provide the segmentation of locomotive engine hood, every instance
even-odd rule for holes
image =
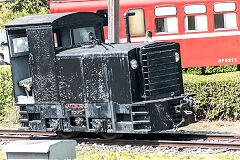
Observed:
[[[107,44],[105,49],[102,45],[94,46],[89,46],[70,49],[61,52],[56,55],[57,63],[59,70],[58,76],[60,84],[59,87],[61,101],[70,102],[101,102],[112,101],[121,104],[127,104],[144,100],[151,100],[168,97],[169,96],[178,96],[183,93],[183,87],[177,84],[182,81],[181,70],[177,69],[177,66],[181,66],[179,52],[179,47],[177,43],[161,42],[162,43],[128,44],[116,44],[109,46]],[[172,64],[160,64],[164,62],[168,63]],[[167,84],[170,87],[166,87]]]

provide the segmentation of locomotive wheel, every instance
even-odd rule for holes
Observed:
[[[68,138],[73,138],[77,137],[79,133],[77,132],[57,132],[57,135],[63,138],[70,139]]]
[[[109,140],[118,139],[122,137],[123,135],[124,134],[114,133],[101,133],[102,137]]]

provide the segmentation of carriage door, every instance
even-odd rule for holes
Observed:
[[[34,96],[36,103],[47,103],[45,102],[51,103],[58,102],[59,100],[59,94],[57,82],[56,66],[55,61],[54,43],[53,38],[52,27],[50,26],[46,26],[48,27],[36,27],[27,29],[27,33],[29,44],[29,52],[31,69],[33,80],[33,84]]]

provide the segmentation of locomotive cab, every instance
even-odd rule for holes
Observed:
[[[28,16],[14,20],[5,25],[7,32],[10,46],[12,69],[12,74],[16,104],[20,107],[20,114],[21,130],[50,131],[56,131],[63,134],[67,133],[82,132],[121,133],[156,133],[193,122],[193,115],[191,101],[184,93],[183,88],[181,66],[180,51],[179,44],[170,42],[127,44],[108,44],[102,43],[104,40],[103,27],[104,17],[93,13],[81,12],[83,13],[65,13],[44,15]]]
[[[57,78],[55,62],[55,55],[58,53],[55,51],[67,48],[76,47],[89,40],[88,33],[92,32],[95,37],[103,41],[102,18],[101,16],[91,13],[64,13],[62,14],[39,15],[29,16],[17,19],[5,25],[7,31],[10,48],[12,68],[14,89],[16,103],[17,105],[26,104],[35,104],[35,100],[39,100],[39,92],[36,92],[34,99],[34,89],[32,89],[32,85],[34,82],[34,87],[37,91],[46,87],[50,89],[44,93],[44,97],[48,97],[45,101],[59,101],[57,82]],[[32,82],[32,76],[36,76],[35,77]]]

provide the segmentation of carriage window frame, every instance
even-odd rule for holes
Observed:
[[[13,39],[20,38],[24,38],[26,37],[28,41],[27,35],[25,34],[12,34],[14,35],[10,35],[8,36],[9,42],[9,46],[10,56],[12,57],[16,57],[25,56],[29,54],[29,42],[28,45],[28,51],[20,52],[15,52],[14,49],[15,48],[14,44]]]
[[[184,17],[184,29],[185,33],[198,32],[207,32],[208,30],[208,17],[206,13],[207,13],[207,6],[204,4],[195,4],[191,5],[185,5],[184,8],[184,12],[186,15]],[[204,20],[204,27],[199,27],[202,26],[202,20]],[[199,8],[199,10],[197,10],[199,6],[203,6],[205,8]],[[198,24],[200,24],[199,22],[201,21],[201,25]],[[193,27],[191,30],[190,27]]]
[[[214,29],[215,31],[228,30],[237,30],[238,28],[237,18],[237,14],[234,10],[234,12],[216,12],[214,15]],[[233,27],[227,27],[228,23],[227,25],[228,20],[227,22],[227,16],[225,16],[230,14],[234,14],[235,15],[234,19],[235,17],[235,22],[234,20],[235,26]],[[223,28],[216,28],[216,22],[215,15],[223,15],[223,21],[220,23],[223,23]]]
[[[141,33],[137,34],[132,34],[131,31],[132,30],[131,27],[132,29],[131,24],[130,22],[132,18],[133,17],[136,15],[133,16],[130,16],[129,19],[129,28],[130,36],[132,37],[145,36],[146,32],[145,34],[146,30],[145,17],[145,12],[143,8],[130,8],[129,7],[128,12],[133,12],[130,10],[142,10],[143,14],[142,13],[143,22],[142,20],[143,26],[140,26],[143,28]]]
[[[237,15],[238,16],[236,12],[237,6],[238,5],[234,2],[230,2],[232,1],[228,2],[220,2],[214,3],[213,7],[214,15],[214,29],[215,31],[228,30],[237,30],[238,28],[238,22],[237,17],[238,19]],[[235,18],[234,23],[235,26],[231,27],[228,27],[229,24],[226,24],[230,21],[227,20],[227,15],[230,15],[228,14],[232,14],[235,16],[232,18]],[[223,5],[228,4],[227,3],[236,5],[233,7],[235,8],[230,9],[232,8],[228,9],[224,8],[221,10],[218,8],[215,7],[218,5]],[[223,27],[219,28],[220,27],[216,28],[217,25],[223,25]],[[219,21],[217,22],[217,18],[220,18],[218,19],[222,21],[221,22]],[[222,17],[222,18],[220,17],[221,15]],[[217,24],[215,23],[219,23]]]
[[[176,6],[158,6],[156,7],[155,7],[154,11],[155,13],[154,13],[156,17],[155,18],[155,31],[156,35],[173,34],[178,34],[179,32],[178,20],[177,13],[178,13],[177,8]],[[158,14],[156,15],[156,9],[162,8],[161,7],[166,9],[166,8],[170,7],[175,8],[175,12],[173,15],[173,12],[168,14],[168,15],[164,13],[165,14]],[[174,22],[176,26],[175,27],[175,31],[167,31],[169,30],[169,26],[170,26],[172,25],[167,23],[170,23],[170,18],[173,24]],[[160,28],[164,28],[164,31],[160,32],[157,30]],[[161,22],[159,26],[159,22],[156,21],[160,21],[164,22],[162,24]],[[160,16],[157,16],[158,15]]]
[[[184,27],[185,33],[198,32],[207,32],[208,30],[208,16],[205,14],[188,14],[190,15],[186,15],[184,18]],[[198,17],[200,17],[201,15],[203,19],[204,17],[205,24],[204,29],[198,29],[198,26],[203,26],[201,25],[197,25],[199,24]],[[190,17],[194,17],[194,29],[189,29],[189,19]]]

